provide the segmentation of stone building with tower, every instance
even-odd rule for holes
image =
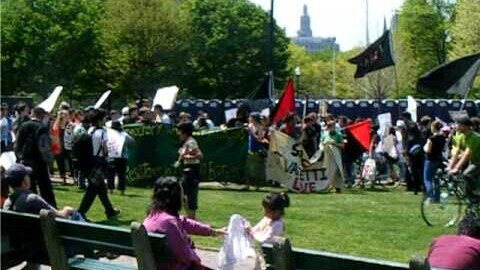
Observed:
[[[302,47],[306,50],[310,52],[316,52],[321,51],[327,49],[332,49],[338,51],[340,46],[336,43],[336,37],[326,37],[328,38],[320,37],[313,37],[313,35],[310,24],[310,17],[308,13],[308,9],[305,4],[303,7],[303,14],[300,19],[300,30],[296,32],[298,36],[292,38],[293,42]]]

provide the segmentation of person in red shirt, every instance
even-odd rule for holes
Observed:
[[[479,219],[472,215],[468,215],[459,223],[458,235],[444,235],[435,239],[430,246],[427,259],[430,267],[434,268],[463,270],[480,270],[480,219]]]

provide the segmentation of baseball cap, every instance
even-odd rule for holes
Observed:
[[[26,176],[31,174],[33,170],[29,167],[22,164],[17,163],[13,165],[5,172],[5,177],[7,180],[9,185],[13,187],[18,187],[25,177]]]

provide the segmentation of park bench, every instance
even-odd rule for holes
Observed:
[[[69,220],[54,217],[53,211],[41,210],[40,216],[1,210],[2,225],[2,270],[5,262],[10,266],[26,261],[49,265],[54,269],[119,269],[129,269],[152,270],[157,269],[158,263],[168,261],[170,257],[167,251],[165,236],[160,234],[147,233],[141,224],[133,222],[130,229]],[[137,260],[137,267],[129,265],[123,265],[95,259],[92,250],[111,252],[123,255],[135,256]],[[28,256],[9,240],[24,232],[36,236],[22,245],[23,248],[30,247],[37,252],[36,256]],[[68,256],[72,253],[82,254],[85,256]],[[18,258],[11,257],[12,254],[19,254]]]
[[[11,211],[1,210],[1,269],[7,269],[19,264],[24,261],[42,264],[49,264],[47,251],[44,240],[41,228],[39,216],[25,213],[19,213]]]
[[[279,238],[275,244],[265,244],[261,246],[264,253],[265,259],[270,268],[276,270],[290,270],[294,269],[311,270],[349,270],[353,269],[358,270],[402,270],[409,269],[409,265],[386,261],[370,259],[347,255],[320,251],[296,248],[292,248],[289,239],[285,238]]]

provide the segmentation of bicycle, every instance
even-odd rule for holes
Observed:
[[[472,214],[478,216],[480,208],[480,204],[478,198],[471,198],[465,194],[465,182],[462,175],[454,175],[450,174],[444,169],[438,169],[436,176],[439,180],[439,200],[435,201],[428,197],[423,199],[421,203],[421,215],[426,224],[430,226],[435,226],[442,225],[448,227],[455,226],[462,216],[462,209],[465,205],[465,215]]]

